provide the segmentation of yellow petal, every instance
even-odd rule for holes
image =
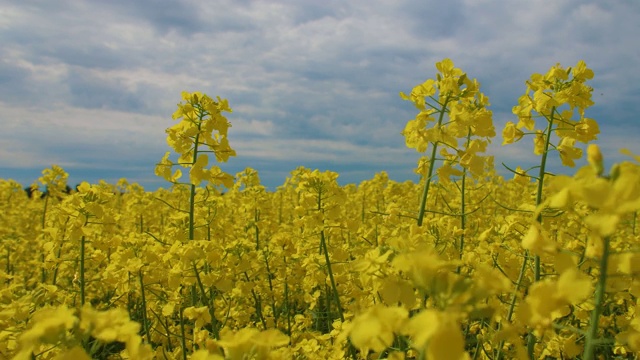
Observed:
[[[578,304],[590,296],[593,292],[591,281],[589,277],[578,270],[579,269],[574,268],[565,271],[558,279],[557,284],[557,296],[567,301],[571,304]]]

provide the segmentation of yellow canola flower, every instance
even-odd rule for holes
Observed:
[[[227,162],[230,156],[236,156],[235,150],[230,147],[227,136],[221,136],[219,142],[218,146],[213,146],[214,150],[215,150],[215,154],[217,161],[222,162]]]
[[[547,150],[547,137],[553,130],[561,139],[558,149],[563,165],[574,167],[574,160],[581,157],[582,151],[574,146],[575,141],[588,142],[596,139],[599,132],[598,124],[592,119],[584,118],[584,112],[586,108],[593,105],[591,98],[592,88],[586,85],[585,81],[593,77],[593,72],[587,68],[584,62],[580,60],[573,71],[573,78],[570,80],[571,68],[565,70],[558,64],[554,65],[546,74],[533,74],[527,84],[527,92],[518,99],[518,105],[513,107],[512,112],[518,116],[519,121],[516,127],[511,123],[507,123],[503,131],[504,144],[513,143],[521,136],[514,128],[520,129],[525,128],[530,131],[537,131],[534,140],[534,154],[541,155]],[[548,126],[544,131],[535,128],[535,120],[538,116],[547,120]],[[577,108],[581,121],[570,120]]]
[[[404,129],[401,133],[405,138],[405,142],[407,147],[416,149],[416,151],[420,152],[424,152],[427,148],[430,140],[428,136],[427,130],[425,130],[426,125],[430,118],[423,116],[417,116],[415,119],[408,121]]]
[[[611,236],[615,232],[619,222],[620,222],[620,217],[618,214],[596,213],[590,215],[585,218],[585,222],[591,230],[596,232],[600,236],[604,237]]]
[[[467,169],[477,178],[482,176],[485,172],[485,165],[489,157],[480,156],[473,152],[465,152],[465,154],[461,157],[460,161],[460,165]]]
[[[218,96],[217,97],[217,102],[216,106],[219,111],[222,112],[222,111],[231,113],[232,111],[227,99],[223,99]]]
[[[574,137],[579,141],[586,143],[593,140],[597,140],[597,134],[600,134],[599,126],[595,120],[588,118],[582,118],[575,126]]]
[[[636,253],[626,252],[627,253],[614,254],[609,257],[609,261],[608,265],[610,273],[615,273],[629,275],[636,275],[640,274],[640,254]]]
[[[175,171],[169,180],[170,182],[175,183],[182,177],[182,172],[180,169],[176,169]]]
[[[257,359],[268,359],[270,350],[277,347],[285,346],[289,344],[289,337],[281,333],[279,330],[273,329],[266,330],[262,332],[255,328],[250,328],[246,327],[234,333],[230,331],[223,331],[221,340],[215,341],[216,344],[223,348],[227,359],[232,360]]]
[[[400,92],[400,97],[405,100],[413,102],[416,107],[421,110],[425,110],[425,98],[435,95],[436,91],[435,82],[432,78],[413,88],[409,96],[402,92]]]
[[[365,254],[363,258],[356,260],[351,263],[352,270],[357,274],[358,272],[361,283],[367,285],[376,277],[380,274],[383,267],[387,262],[389,257],[393,252],[390,250],[381,255],[379,249],[373,249]]]
[[[462,75],[462,71],[454,66],[454,64],[452,60],[448,58],[446,58],[441,61],[436,63],[435,65],[437,70],[445,77],[453,77]]]
[[[484,264],[480,264],[475,267],[474,280],[475,285],[480,292],[492,294],[500,294],[509,291],[511,288],[511,281],[497,269]]]
[[[481,108],[474,112],[473,122],[471,126],[472,126],[473,132],[476,136],[485,137],[492,137],[496,136],[495,127],[493,124],[492,112],[485,108]]]
[[[456,270],[457,262],[444,260],[432,249],[427,249],[410,253],[402,254],[395,257],[392,261],[392,266],[401,271],[407,273],[415,286],[422,290],[429,290],[434,284],[434,279],[441,273]]]
[[[184,315],[187,319],[191,320],[195,320],[195,327],[200,328],[207,324],[210,324],[212,319],[207,306],[199,307],[197,308],[192,306],[184,309]]]
[[[453,176],[462,176],[463,174],[462,170],[457,169],[446,163],[436,170],[438,177],[441,182],[450,182],[450,177]]]
[[[574,159],[578,159],[582,157],[582,150],[574,146],[576,140],[572,138],[566,137],[561,139],[561,141],[557,149],[559,153],[561,160],[563,164],[570,167],[574,167],[575,165]]]
[[[545,254],[552,254],[557,252],[557,246],[556,242],[549,238],[545,231],[541,227],[538,222],[534,222],[529,228],[526,234],[522,239],[522,244],[523,248],[528,250],[536,255],[541,256]]]
[[[76,346],[71,349],[67,351],[65,351],[61,354],[53,358],[53,360],[91,360],[91,358],[82,347],[78,346]]]
[[[131,320],[126,310],[119,308],[112,309],[105,311],[99,311],[94,309],[89,305],[85,305],[82,310],[81,315],[80,328],[88,332],[97,339],[108,343],[116,341],[126,342],[131,336],[137,336],[140,328],[140,324]]]
[[[197,126],[190,122],[183,121],[166,129],[167,137],[167,143],[176,153],[181,154],[187,153],[193,147],[193,143],[195,135],[198,134],[199,130]]]
[[[557,65],[552,66],[548,72],[544,75],[544,80],[548,83],[552,84],[558,82],[556,81],[561,80],[563,81],[568,79],[569,72],[567,70],[563,69],[559,63],[555,64]]]
[[[425,354],[423,358],[437,360],[463,360],[470,359],[469,355],[464,351],[465,342],[457,322],[449,313],[440,312],[432,309],[428,309],[421,312],[410,319],[403,333],[407,335],[411,336],[412,346]]]
[[[223,184],[228,187],[232,185],[227,174],[219,174],[216,169],[205,170],[209,159],[205,152],[213,152],[217,161],[225,162],[232,156],[236,156],[235,150],[231,148],[227,137],[228,129],[231,125],[221,112],[232,112],[227,100],[217,97],[217,102],[205,94],[183,92],[181,97],[184,101],[178,104],[178,108],[172,116],[174,120],[181,120],[166,130],[168,144],[179,157],[176,164],[168,160],[169,152],[167,152],[155,169],[155,174],[174,184],[181,178],[182,172],[178,169],[172,174],[171,169],[175,164],[189,169],[189,184],[196,186],[203,181],[212,181],[216,185]]]
[[[209,180],[208,175],[210,174],[203,168],[208,165],[208,154],[199,154],[197,159],[191,168],[189,172],[191,184],[198,186],[203,180]]]
[[[392,345],[395,335],[400,333],[408,317],[408,311],[400,307],[388,307],[378,304],[363,313],[359,315],[354,319],[350,329],[349,336],[353,345],[365,354],[370,350],[380,352]]]
[[[571,268],[564,271],[557,280],[557,286],[558,290],[555,294],[556,297],[571,304],[577,304],[586,299],[592,294],[592,286],[590,278],[576,268]]]
[[[577,264],[576,258],[572,255],[568,253],[562,253],[562,252],[555,255],[554,264],[555,269],[557,273],[563,273],[571,269],[576,268]]]
[[[521,130],[516,127],[515,123],[508,121],[505,126],[502,133],[503,139],[502,145],[510,144],[514,143],[518,141],[522,138],[524,134]]]
[[[574,79],[576,79],[582,81],[591,79],[595,76],[593,70],[589,69],[586,64],[583,60],[579,60],[577,64],[573,67],[572,72]]]
[[[550,326],[554,320],[566,315],[570,312],[569,305],[577,305],[589,297],[593,292],[593,287],[590,278],[575,268],[570,268],[564,272],[556,279],[545,279],[537,282],[529,287],[529,292],[524,302],[517,310],[517,315],[520,320],[533,328],[537,335],[540,335],[544,329]]]
[[[171,166],[172,168],[173,164],[169,159],[170,152],[166,152],[160,162],[156,165],[155,170],[155,175],[163,178],[168,181],[171,181],[172,171]]]
[[[611,177],[600,177],[598,173],[601,161],[601,157],[596,148],[592,147],[590,155],[592,166],[580,169],[574,177],[558,176],[550,179],[549,187],[555,189],[556,193],[548,198],[537,210],[538,211],[550,204],[569,206],[574,201],[580,201],[586,203],[589,207],[600,210],[584,219],[602,236],[608,236],[612,234],[620,219],[620,215],[640,210],[640,166],[629,162],[614,165]]]
[[[217,354],[211,354],[208,350],[202,349],[196,351],[191,355],[190,360],[224,360],[224,359],[221,355]]]
[[[581,354],[583,350],[583,347],[579,345],[577,339],[578,335],[574,334],[564,339],[562,343],[563,354],[570,358],[574,358]]]
[[[289,344],[289,337],[276,329],[269,329],[261,331],[258,335],[253,342],[259,347],[267,348],[272,347],[278,347],[285,346]]]
[[[408,309],[412,309],[415,304],[417,299],[414,288],[408,281],[395,276],[387,276],[378,291],[383,301],[387,304],[401,304]]]
[[[515,170],[513,181],[517,184],[521,186],[525,186],[531,182],[531,178],[527,175],[524,169],[523,169],[519,166],[517,166]]]
[[[537,155],[541,155],[544,153],[545,149],[545,141],[546,141],[544,132],[540,130],[536,130],[536,133],[534,139],[534,154]]]
[[[557,107],[561,104],[556,94],[544,90],[548,90],[544,88],[540,88],[534,92],[533,97],[533,109],[537,112],[541,114],[550,114],[553,107]]]
[[[46,186],[46,190],[50,196],[55,197],[61,197],[64,193],[67,187],[68,173],[65,172],[63,168],[57,165],[52,165],[50,169],[44,169],[42,172],[43,176],[38,178],[38,181],[42,184]]]
[[[66,336],[67,331],[72,329],[78,321],[74,310],[70,309],[65,306],[54,308],[44,308],[36,312],[30,321],[32,327],[20,336],[18,342],[21,348],[28,349],[32,349],[41,344],[55,344]]]
[[[573,80],[575,81],[567,83],[561,90],[557,92],[556,97],[557,101],[562,104],[568,104],[572,110],[577,107],[580,117],[584,116],[584,109],[595,104],[591,99],[591,93],[593,89],[582,82]]]
[[[595,144],[589,144],[587,148],[587,160],[590,165],[595,171],[598,176],[602,175],[604,171],[603,161],[603,157],[601,152],[599,146]]]
[[[533,131],[535,127],[535,121],[531,115],[531,113],[533,110],[533,104],[530,97],[525,94],[518,99],[518,104],[511,109],[513,113],[518,116],[519,121],[517,125],[517,129],[525,128],[530,131]]]

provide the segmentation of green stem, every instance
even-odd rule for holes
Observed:
[[[85,303],[85,240],[85,236],[81,236],[80,253],[80,280],[79,278],[80,286],[80,291],[81,305],[82,307]]]
[[[341,322],[345,323],[344,322],[344,317],[342,307],[340,301],[338,290],[335,282],[327,247],[325,239],[324,229],[320,232],[321,242],[321,246],[323,249],[325,259],[327,266],[328,272],[335,301],[337,307]]]
[[[548,155],[554,117],[556,107],[552,107],[550,115],[548,119],[548,125],[545,131],[545,143],[542,155],[538,178],[536,197],[536,206],[539,206],[542,202],[544,180],[546,173],[546,164]],[[541,269],[540,258],[538,255],[534,255],[534,282],[539,281],[541,276]],[[521,284],[529,257],[529,251],[526,251],[522,266],[517,283],[516,294]],[[530,331],[528,338],[528,349],[530,358],[533,358],[533,351],[536,340],[535,335]],[[514,292],[507,317],[507,321],[511,321],[511,319],[517,298]],[[502,359],[502,346],[504,342],[503,340],[498,350],[497,359]],[[535,220],[542,225],[542,215],[540,212]]]
[[[464,231],[466,228],[466,203],[465,198],[466,182],[467,168],[463,166],[463,172],[461,182],[461,228],[463,232],[460,236],[459,247],[459,259],[462,260],[464,248],[465,236]],[[470,128],[468,131],[466,148],[468,149],[470,144],[471,130]],[[460,274],[461,267],[458,265],[456,273]]]
[[[52,280],[52,285],[56,285],[58,272],[59,270],[59,266],[60,265],[56,264],[53,275]],[[61,255],[62,246],[60,246],[57,251],[56,254],[56,258],[59,262]]]
[[[435,162],[438,144],[438,142],[436,141],[432,143],[432,151],[430,159],[430,163],[428,172],[422,194],[421,199],[417,222],[418,226],[422,226],[425,212],[428,195],[433,173],[435,166]],[[444,114],[446,113],[446,107],[450,99],[450,95],[448,95],[445,100],[440,111],[438,122],[436,128],[440,127],[444,118]]]
[[[12,275],[11,264],[11,250],[8,246],[7,248],[6,263],[6,273]],[[9,278],[8,278],[5,280],[8,285],[10,282]]]
[[[603,253],[600,260],[599,269],[600,272],[595,293],[595,304],[591,314],[589,328],[586,335],[583,356],[583,360],[592,360],[595,356],[595,348],[597,344],[597,338],[596,338],[599,325],[599,319],[603,309],[605,291],[607,276],[608,258],[610,251],[609,244],[610,238],[606,236],[603,240]]]
[[[196,265],[194,261],[193,268],[197,282],[199,288],[205,303],[204,303],[207,307],[209,314],[211,318],[212,326],[212,331],[215,339],[218,340],[220,339],[218,324],[218,322],[215,316],[215,312],[214,305],[213,301],[207,296]]]
[[[328,252],[328,248],[326,242],[324,229],[320,231],[320,251],[324,253],[325,260],[327,267],[328,272],[335,301],[341,321],[344,322],[344,317],[338,291],[333,274],[331,263]],[[317,211],[323,211],[322,196],[322,188],[318,189],[317,207]],[[329,296],[327,300],[330,298]]]
[[[256,315],[260,321],[263,326],[263,329],[266,330],[267,328],[266,320],[265,319],[262,310],[262,305],[261,298],[256,292],[254,288],[251,289],[252,296],[254,300],[254,304],[256,312]],[[244,273],[247,283],[251,282],[249,277],[246,271]]]
[[[516,288],[512,296],[512,297],[506,319],[506,322],[510,322],[513,315],[515,309],[515,305],[517,301],[517,294],[522,284],[528,261],[528,255],[525,255],[518,278],[516,285]],[[503,358],[502,349],[503,349],[505,340],[502,340],[499,345],[497,354],[496,359],[500,360]],[[500,323],[498,329],[500,331],[502,323]]]
[[[283,192],[282,190],[279,194],[279,198],[278,217],[278,224],[282,224],[283,220]]]
[[[542,203],[543,190],[544,182],[546,171],[546,164],[549,150],[549,146],[552,132],[552,128],[554,120],[554,114],[557,108],[553,107],[551,113],[548,126],[546,130],[546,136],[545,141],[544,150],[542,154],[541,164],[539,170],[536,198],[536,207]],[[538,255],[535,255],[534,260],[534,281],[536,282],[540,280],[540,259]],[[542,215],[541,213],[537,215],[536,221],[542,225]]]
[[[259,217],[259,211],[256,207],[254,210],[254,219],[255,237],[256,247],[256,251],[260,251],[260,230],[258,225]]]
[[[54,271],[52,279],[52,285],[56,285],[57,281],[58,271],[59,271],[61,255],[63,245],[62,241],[60,245],[58,248],[56,255],[57,262]],[[66,232],[67,228],[67,224],[69,220],[68,216],[67,218],[63,229],[63,233],[61,238],[64,239],[65,237]]]
[[[289,345],[291,345],[291,339],[292,331],[291,318],[290,303],[289,299],[288,282],[288,277],[286,273],[287,266],[286,257],[286,256],[282,259],[284,260],[285,268],[284,266],[285,272],[284,294],[285,300],[285,307],[287,315],[287,335],[289,335]]]
[[[195,184],[191,184],[190,187],[189,212],[189,240],[194,240],[195,206],[195,202],[196,188]],[[195,136],[194,143],[193,157],[191,165],[193,166],[196,162],[198,157],[199,151],[199,141],[200,131],[205,113],[202,109],[199,109],[197,127],[198,125],[198,132]]]
[[[465,192],[466,172],[466,168],[462,176],[461,204],[461,230],[463,231],[459,239],[459,259],[462,260],[465,242],[465,236],[464,231],[466,227],[465,201]],[[460,274],[461,267],[457,265],[456,273]]]
[[[194,219],[195,211],[195,199],[196,187],[194,184],[190,184],[189,218],[189,230],[188,228],[189,234],[189,240],[194,240],[194,228],[195,217]],[[194,153],[197,153],[197,150],[194,150]],[[195,158],[195,154],[194,157]]]
[[[366,199],[366,195],[364,192],[362,198],[361,215],[361,220],[364,225],[365,222],[365,213]]]
[[[184,322],[184,307],[181,303],[179,314],[180,326],[181,335],[182,355],[183,360],[187,360],[186,336]]]
[[[167,333],[167,348],[171,353],[173,350],[173,348],[171,340],[171,332],[169,324],[169,319],[167,318],[165,318],[165,326],[164,326]]]
[[[41,225],[43,232],[46,226],[46,215],[50,194],[47,194],[47,196],[45,196],[44,206],[42,216]],[[45,256],[44,251],[41,255],[42,266],[41,273],[41,283],[46,284],[46,280],[47,276],[45,265]]]
[[[267,273],[267,277],[271,294],[271,303],[274,319],[274,327],[276,328],[278,327],[279,313],[279,312],[276,307],[276,301],[272,278],[273,276],[270,268],[268,259],[266,251],[262,251],[265,261]]]
[[[546,170],[546,164],[549,150],[549,146],[552,132],[552,129],[556,107],[552,107],[550,117],[548,120],[548,124],[545,135],[545,143],[540,166],[538,178],[536,198],[536,207],[542,203],[543,189]],[[539,255],[534,255],[534,282],[539,282],[541,275],[541,267]],[[533,358],[534,347],[536,340],[534,333],[530,330],[528,337],[528,349],[529,357]],[[539,213],[536,220],[540,225],[543,222],[542,213]]]
[[[147,342],[151,345],[151,336],[150,334],[148,321],[146,309],[146,304],[145,289],[144,285],[142,269],[140,269],[138,275],[139,275],[140,287],[141,291],[142,309],[142,326],[147,338]]]

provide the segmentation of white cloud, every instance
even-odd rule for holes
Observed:
[[[558,61],[568,67],[583,59],[594,68],[595,107],[589,114],[601,122],[601,144],[607,148],[619,143],[635,144],[634,130],[640,92],[640,72],[637,67],[640,4],[633,2],[559,1],[505,1],[465,0],[445,2],[408,0],[394,1],[283,0],[279,1],[222,0],[206,2],[169,0],[164,7],[147,0],[132,2],[127,0],[74,2],[61,0],[53,3],[31,1],[3,2],[0,13],[3,46],[0,50],[0,100],[0,121],[6,131],[0,138],[0,168],[41,167],[51,161],[77,167],[136,169],[154,161],[165,152],[164,131],[182,91],[199,91],[228,98],[232,107],[230,141],[245,158],[236,160],[241,165],[270,160],[278,162],[277,169],[269,168],[271,186],[279,185],[290,170],[301,164],[352,164],[351,179],[389,167],[405,175],[411,171],[419,154],[405,148],[400,131],[416,111],[410,103],[399,100],[398,94],[435,75],[435,62],[448,57],[482,83],[482,88],[491,98],[498,135],[491,149],[500,160],[514,166],[532,156],[531,151],[499,146],[501,127],[511,117],[510,110],[525,89],[525,80],[534,72],[544,72]],[[147,174],[127,172],[131,176],[147,180]]]
[[[11,120],[4,123],[4,130],[0,135],[3,150],[0,159],[0,168],[19,168],[32,167],[43,168],[55,164],[77,167],[99,167],[122,166],[123,168],[144,162],[144,158],[155,152],[161,157],[163,153],[164,129],[171,125],[170,120],[152,116],[99,109],[85,109],[66,106],[47,109],[25,109],[0,102],[0,111],[4,119]]]
[[[232,124],[232,131],[231,129],[232,136],[247,135],[255,135],[266,136],[273,135],[274,125],[272,121],[262,121],[251,119],[252,120],[247,120],[240,118],[235,120]]]

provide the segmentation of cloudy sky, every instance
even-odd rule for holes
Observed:
[[[535,164],[530,137],[517,146],[501,146],[501,130],[506,121],[514,120],[511,109],[525,90],[525,82],[533,72],[544,73],[557,62],[570,67],[582,58],[596,73],[591,83],[596,104],[586,114],[601,123],[599,142],[608,161],[624,159],[617,152],[621,146],[640,154],[640,41],[640,2],[633,0],[451,0],[285,0],[281,1],[237,0],[120,0],[98,1],[62,0],[0,0],[0,178],[17,180],[26,186],[36,180],[43,169],[57,163],[70,173],[70,184],[103,179],[114,184],[122,176],[151,190],[168,184],[153,174],[154,166],[168,149],[163,131],[173,124],[171,117],[182,91],[198,91],[227,98],[234,112],[228,116],[232,126],[229,132],[230,144],[239,154],[221,167],[234,175],[249,166],[259,171],[263,184],[275,189],[298,166],[340,172],[340,184],[358,183],[385,169],[394,181],[418,180],[413,171],[419,154],[406,147],[401,132],[407,121],[415,117],[415,107],[397,96],[436,74],[434,63],[447,57],[481,84],[481,88],[491,101],[497,135],[489,151],[505,176],[501,161],[512,167]],[[553,155],[552,170],[567,172],[559,166],[558,157]]]

